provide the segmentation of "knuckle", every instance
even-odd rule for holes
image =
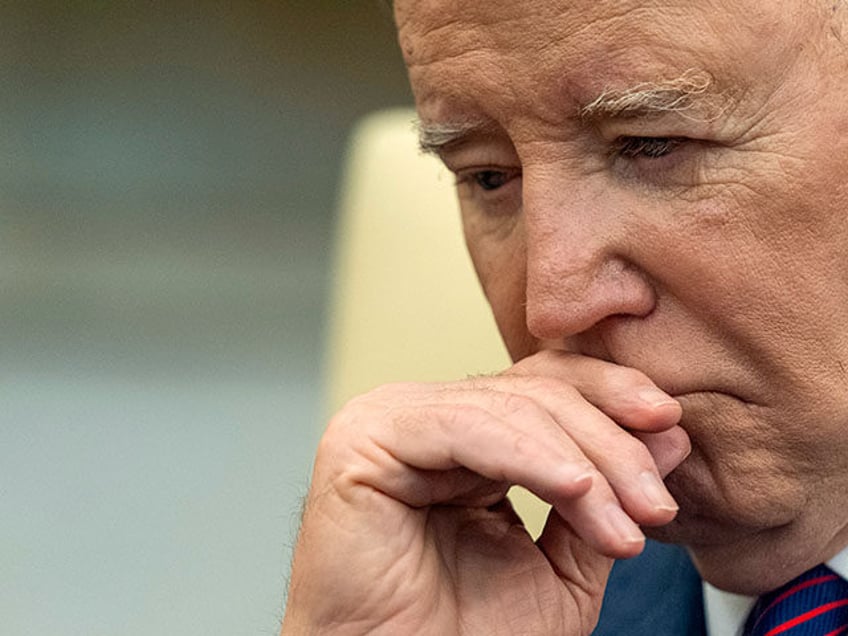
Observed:
[[[335,452],[350,446],[357,437],[361,437],[364,428],[373,424],[374,418],[373,410],[363,405],[357,405],[344,408],[331,417],[318,443],[318,453]]]
[[[369,399],[368,394],[354,398],[347,402],[329,421],[325,430],[324,437],[345,436],[350,429],[360,429],[364,423],[373,421],[377,417],[380,410],[379,403]]]
[[[538,445],[538,441],[531,436],[525,433],[516,433],[513,438],[511,451],[514,458],[531,458],[537,456]]]
[[[347,429],[340,426],[331,419],[331,425],[329,425],[320,439],[316,451],[314,469],[316,478],[319,474],[328,478],[341,472],[354,460]]]
[[[412,399],[418,395],[424,385],[420,383],[406,382],[390,383],[381,385],[348,400],[342,407],[330,420],[327,429],[360,428],[364,423],[381,421],[387,419],[387,415],[391,413],[401,406],[408,406],[412,403]]]
[[[500,397],[499,409],[508,417],[518,417],[522,416],[529,417],[537,417],[545,413],[544,409],[534,400],[526,395],[511,392],[509,393],[503,393]]]
[[[490,426],[494,416],[485,408],[475,404],[461,403],[459,404],[453,404],[446,408],[439,408],[439,413],[433,413],[435,419],[440,422],[449,429],[461,427],[466,429],[483,426]]]
[[[319,452],[326,447],[332,447],[348,437],[348,431],[357,419],[349,409],[344,408],[333,416],[330,419],[319,441],[318,448]]]
[[[619,445],[622,450],[622,454],[630,464],[637,467],[640,471],[647,470],[653,470],[655,467],[655,463],[651,454],[646,445],[626,432],[620,431],[617,435],[621,438],[614,442]]]

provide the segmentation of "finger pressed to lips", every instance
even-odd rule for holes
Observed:
[[[353,482],[366,484],[412,506],[438,504],[437,496],[449,500],[463,495],[449,485],[437,484],[438,475],[431,472],[466,469],[480,476],[481,481],[522,485],[550,503],[584,540],[605,555],[624,558],[639,552],[644,537],[636,524],[658,525],[672,520],[676,507],[661,480],[649,450],[566,382],[559,382],[556,389],[531,377],[502,376],[446,385],[399,385],[384,388],[350,407],[344,420],[356,423],[346,443],[361,453]],[[498,492],[504,487],[482,483],[477,487],[463,476],[462,488]]]
[[[519,362],[504,374],[508,376],[521,376],[533,378],[545,390],[555,393],[561,392],[566,387],[577,391],[589,402],[623,427],[635,430],[650,431],[663,430],[678,422],[683,412],[679,402],[660,389],[643,372],[597,359],[561,351],[548,350]]]
[[[567,437],[575,442],[585,456],[610,484],[622,506],[632,518],[642,524],[659,525],[669,522],[677,511],[677,505],[663,484],[657,462],[649,446],[621,427],[573,388],[563,385],[552,390],[550,381],[540,386],[536,378],[523,378],[518,387],[512,386],[513,390],[522,390],[524,395],[545,409]],[[673,447],[669,440],[663,446],[660,441],[686,434],[670,420],[658,432],[640,433],[641,438],[650,440],[654,448],[662,451],[661,457],[666,474],[687,456],[680,445]]]

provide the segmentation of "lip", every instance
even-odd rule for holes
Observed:
[[[695,363],[685,364],[674,359],[651,358],[638,360],[631,355],[625,355],[623,351],[619,351],[612,355],[607,351],[605,355],[597,355],[597,351],[581,352],[586,355],[608,361],[614,364],[639,370],[643,373],[660,389],[675,399],[684,399],[712,395],[726,397],[750,406],[764,406],[755,396],[763,395],[764,388],[761,384],[758,377],[723,358],[716,359],[702,365]]]
[[[729,399],[750,407],[764,407],[765,405],[739,392],[738,388],[731,389],[723,388],[698,389],[688,390],[679,392],[675,391],[665,391],[676,400],[682,400],[685,410],[685,402],[688,400],[694,400],[699,398],[722,399]]]
[[[724,396],[748,405],[763,406],[754,396],[763,395],[764,386],[758,376],[740,365],[732,362],[733,358],[728,355],[714,355],[702,363],[681,360],[679,350],[673,354],[660,351],[655,355],[645,354],[646,344],[638,348],[627,346],[621,336],[614,341],[608,324],[602,341],[585,341],[565,344],[547,340],[539,341],[540,348],[567,352],[594,358],[641,371],[660,389],[675,399],[686,398],[712,394]],[[618,334],[631,323],[614,323]],[[630,334],[635,338],[639,334]]]

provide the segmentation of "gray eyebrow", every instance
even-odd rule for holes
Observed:
[[[727,108],[727,97],[716,92],[713,78],[709,73],[695,69],[689,69],[678,78],[653,82],[644,82],[625,89],[608,89],[591,102],[578,111],[582,120],[616,119],[654,116],[669,112],[686,113],[690,111],[702,111],[701,116],[708,121],[717,117]]]
[[[463,140],[478,134],[483,134],[490,130],[492,126],[480,121],[465,121],[450,123],[443,123],[425,122],[420,120],[415,122],[414,126],[418,133],[419,147],[423,153],[432,154],[437,154],[447,147],[457,144]]]
[[[731,102],[727,96],[716,91],[712,74],[696,69],[688,69],[679,78],[640,83],[626,89],[607,89],[592,101],[578,110],[579,119],[587,121],[649,117],[671,112],[680,113],[689,118],[707,121],[714,120],[723,113]],[[483,135],[492,131],[493,125],[484,121],[430,122],[419,120],[413,123],[418,135],[420,151],[429,154],[438,154],[445,149],[476,135]]]

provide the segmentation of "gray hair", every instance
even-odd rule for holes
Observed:
[[[703,106],[705,101],[709,112],[705,116],[711,119],[719,115],[725,109],[710,93],[714,83],[713,78],[709,73],[696,69],[689,69],[678,78],[653,82],[644,82],[623,90],[606,90],[593,101],[580,109],[580,116],[585,119],[634,117],[672,112],[684,113],[693,109],[698,105]]]

